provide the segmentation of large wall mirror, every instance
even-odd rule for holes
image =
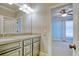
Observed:
[[[3,33],[4,35],[7,34],[13,34],[26,33],[32,33],[32,15],[33,9],[32,8],[32,4],[16,3],[17,4],[15,4],[1,3],[0,4],[0,16],[1,14],[0,19],[0,35],[1,37]]]

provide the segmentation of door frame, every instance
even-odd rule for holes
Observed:
[[[79,54],[78,49],[79,51],[79,46],[78,48],[79,44],[79,3],[73,3],[73,14],[74,12],[73,17],[73,25],[74,23],[73,28],[73,34],[74,38],[73,41],[73,45],[74,43],[76,47],[76,51],[75,49],[71,49],[73,50],[73,56],[78,56]],[[78,54],[77,55],[77,53],[78,53]]]

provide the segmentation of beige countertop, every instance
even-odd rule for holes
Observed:
[[[9,43],[14,42],[22,41],[23,40],[30,39],[36,37],[40,37],[40,35],[20,35],[18,36],[14,36],[10,37],[0,38],[0,45]]]

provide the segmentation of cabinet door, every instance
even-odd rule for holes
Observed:
[[[12,51],[4,54],[1,56],[21,56],[22,54],[22,50],[20,49],[19,49]]]
[[[38,56],[39,54],[39,42],[35,42],[37,43],[33,43],[33,56]]]
[[[32,54],[32,50],[31,45],[27,45],[29,46],[25,46],[24,49],[24,56],[31,56]]]
[[[34,48],[33,51],[33,56],[38,56],[39,54],[39,48]]]

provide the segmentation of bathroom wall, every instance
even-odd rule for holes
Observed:
[[[37,12],[33,14],[32,15],[32,32],[35,33],[41,33],[41,52],[44,53],[48,54],[48,40],[49,26],[49,10],[45,12]]]

